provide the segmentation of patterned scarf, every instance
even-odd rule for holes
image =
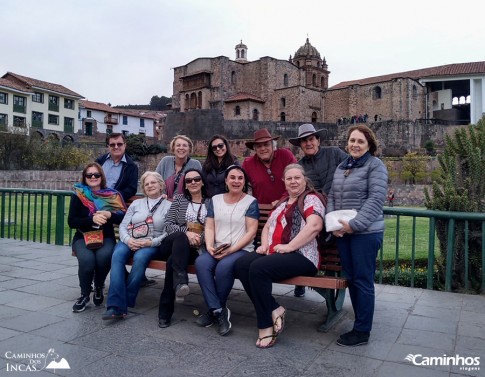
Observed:
[[[298,200],[291,204],[289,208],[287,208],[284,215],[287,225],[284,227],[281,238],[281,243],[286,244],[290,242],[298,233],[300,231],[301,225],[302,216],[303,216],[300,212],[298,208]]]
[[[351,156],[350,156],[341,164],[340,164],[338,168],[342,170],[345,170],[344,175],[347,177],[350,173],[353,168],[358,168],[364,165],[367,160],[370,156],[370,152],[366,152],[364,155],[357,159],[355,159]]]
[[[89,208],[89,214],[92,215],[99,210],[103,210],[118,214],[122,214],[126,212],[126,205],[120,193],[114,189],[108,188],[95,191],[92,191],[90,187],[81,183],[74,184],[74,191],[76,195],[81,201],[85,207]]]

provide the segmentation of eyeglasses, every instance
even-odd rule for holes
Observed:
[[[275,177],[274,177],[272,172],[270,168],[267,168],[267,172],[270,177],[271,182],[274,182],[275,181]]]
[[[101,177],[101,174],[99,173],[86,173],[85,176],[86,178],[90,179],[94,178],[97,179]]]
[[[111,148],[115,148],[116,147],[120,148],[125,144],[123,143],[113,143],[109,144],[110,149]]]
[[[218,143],[220,144],[212,145],[211,147],[214,152],[218,150],[216,149],[220,149],[222,150],[225,146],[225,144],[223,143]]]
[[[198,177],[190,178],[185,178],[185,183],[187,184],[191,184],[193,182],[198,183],[202,181],[202,179],[199,175]]]

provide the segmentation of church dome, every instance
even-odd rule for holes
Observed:
[[[236,49],[241,48],[247,49],[247,46],[246,45],[242,43],[242,39],[241,42],[241,43],[236,45],[235,49],[236,47]]]
[[[310,58],[316,58],[321,59],[320,54],[317,49],[310,44],[309,39],[308,37],[305,44],[298,49],[294,56],[294,60],[301,57]]]

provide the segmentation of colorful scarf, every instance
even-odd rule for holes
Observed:
[[[81,201],[83,205],[89,209],[89,214],[92,215],[99,210],[103,210],[118,214],[122,214],[126,212],[126,205],[120,193],[114,189],[108,188],[95,191],[92,191],[90,187],[81,183],[74,184],[74,190],[76,195]]]

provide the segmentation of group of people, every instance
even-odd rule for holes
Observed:
[[[357,210],[357,216],[350,221],[340,220],[341,228],[333,232],[338,247],[354,310],[355,322],[351,331],[340,336],[336,343],[343,346],[353,346],[368,343],[373,320],[375,260],[383,238],[384,224],[382,211],[387,191],[387,171],[384,164],[376,157],[377,141],[373,132],[365,125],[352,125],[348,131],[346,152],[337,147],[320,147],[321,130],[317,131],[311,123],[299,126],[298,137],[290,139],[290,143],[301,148],[304,155],[298,162],[289,149],[277,149],[277,139],[266,129],[257,130],[246,146],[256,152],[241,163],[231,152],[228,140],[223,135],[215,135],[209,142],[206,160],[203,165],[190,157],[194,145],[187,136],[177,135],[170,144],[172,155],[164,157],[154,171],[147,171],[142,175],[140,184],[144,197],[136,200],[126,209],[125,201],[136,193],[137,167],[125,152],[126,143],[122,134],[111,134],[108,138],[109,154],[86,166],[71,202],[69,225],[76,230],[72,246],[78,257],[81,295],[72,308],[74,312],[82,312],[90,302],[90,293],[94,290],[93,303],[98,306],[104,302],[103,290],[105,280],[111,269],[106,309],[101,318],[107,320],[124,318],[134,303],[145,276],[145,270],[152,259],[165,260],[167,264],[164,284],[159,303],[158,323],[161,328],[170,326],[177,298],[181,299],[190,293],[187,270],[188,264],[195,264],[197,277],[208,311],[196,319],[198,326],[209,327],[215,324],[220,335],[226,335],[231,329],[231,312],[226,303],[236,278],[240,280],[255,308],[258,331],[256,346],[262,348],[272,347],[285,327],[286,309],[272,296],[272,283],[296,276],[314,276],[319,269],[319,254],[317,238],[324,228],[325,213],[349,209]],[[258,204],[271,204],[273,209],[259,239],[257,235],[259,212]],[[103,235],[101,243],[91,243],[92,234]],[[295,287],[295,297],[305,295],[305,287]],[[119,225],[119,242],[115,243],[114,224]],[[134,260],[129,274],[124,268],[130,258]]]

